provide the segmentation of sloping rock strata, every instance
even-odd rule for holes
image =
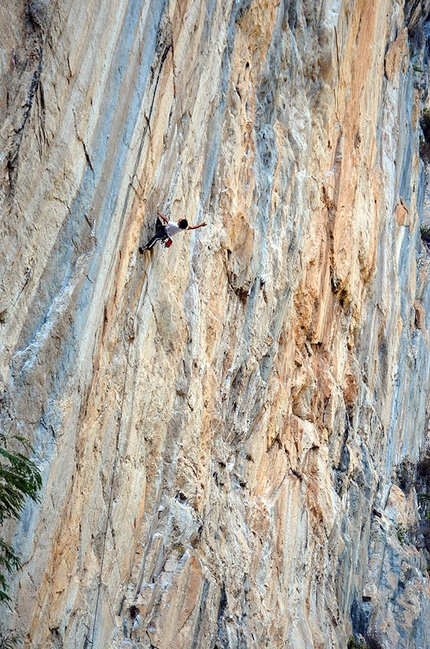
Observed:
[[[420,232],[427,200],[420,119],[427,108],[427,2],[348,0],[313,2],[258,0],[105,0],[102,6],[94,0],[18,0],[0,8],[1,227],[0,328],[1,428],[30,438],[44,481],[40,505],[28,507],[20,523],[9,530],[26,565],[11,582],[12,610],[2,610],[3,628],[20,634],[26,647],[252,648],[345,648],[351,635],[374,649],[430,647],[430,607],[426,531],[420,524],[419,484],[425,484],[429,377],[429,254]],[[176,219],[207,223],[207,227],[175,237],[173,247],[139,255],[138,248],[153,232],[157,206]]]

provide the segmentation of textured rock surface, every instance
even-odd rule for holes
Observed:
[[[428,556],[411,537],[419,515],[414,482],[399,479],[400,467],[414,466],[427,441],[429,311],[428,254],[420,238],[426,179],[419,155],[419,118],[427,94],[426,3],[391,0],[276,1],[106,0],[102,8],[93,0],[23,0],[1,9],[1,262],[0,303],[2,426],[29,436],[45,478],[41,504],[28,510],[14,533],[26,566],[12,582],[13,611],[3,610],[4,627],[20,633],[26,647],[244,648],[248,647],[345,648],[352,633],[378,648],[430,646]],[[207,228],[177,236],[172,247],[141,256],[136,251],[153,229],[157,205],[173,217],[208,222]]]

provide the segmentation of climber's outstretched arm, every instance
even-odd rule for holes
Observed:
[[[186,229],[191,230],[198,229],[198,228],[206,226],[206,222],[202,222],[202,223],[192,226],[188,226],[188,228]]]

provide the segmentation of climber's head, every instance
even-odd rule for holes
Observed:
[[[188,228],[188,221],[185,219],[181,219],[178,221],[178,225],[181,229],[185,229],[184,230]]]

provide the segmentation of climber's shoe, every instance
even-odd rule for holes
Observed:
[[[139,253],[143,254],[148,248],[146,247],[148,246],[141,247],[143,246],[139,247]]]

